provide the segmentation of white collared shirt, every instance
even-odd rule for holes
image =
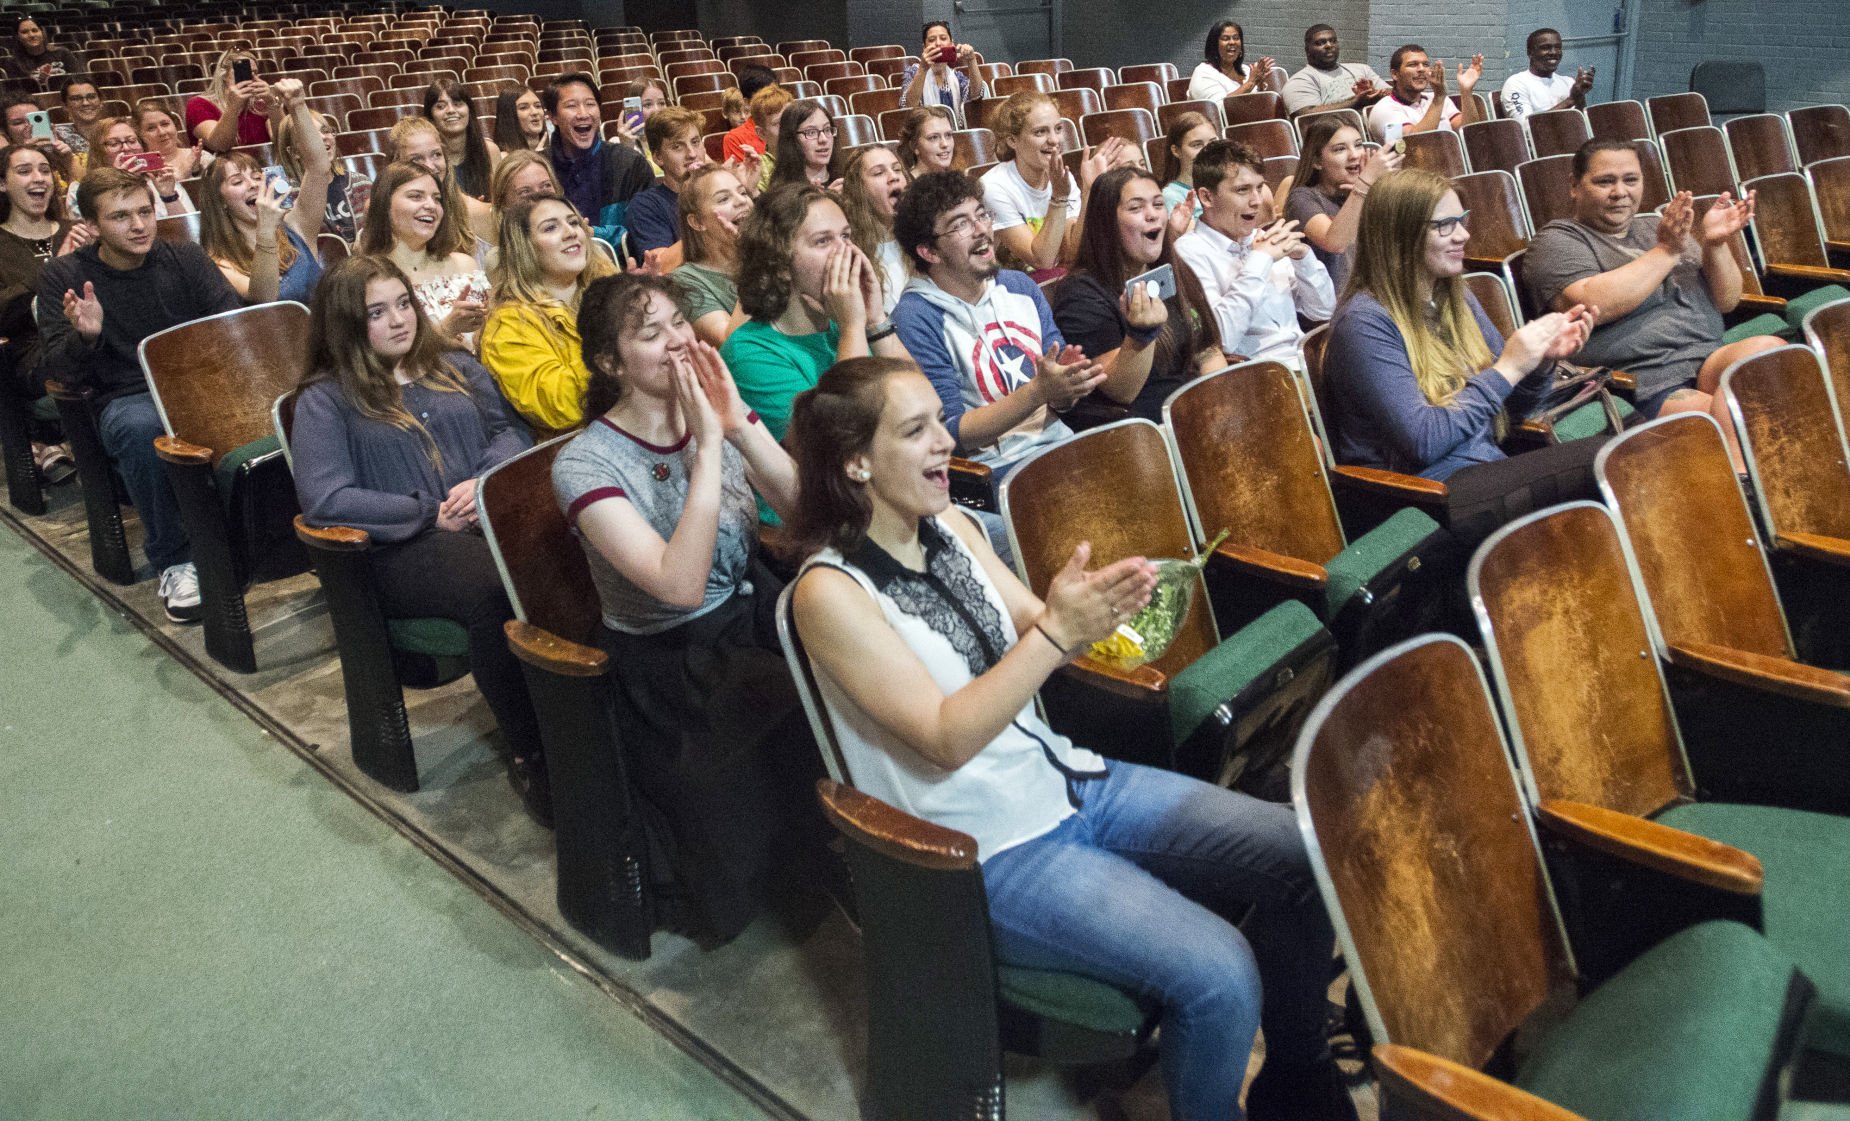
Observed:
[[[1392,94],[1382,98],[1370,109],[1367,119],[1370,135],[1376,142],[1384,142],[1387,126],[1397,120],[1406,128],[1411,128],[1424,118],[1434,96],[1433,91],[1427,90],[1412,104],[1404,102]],[[1448,95],[1439,117],[1439,129],[1446,131],[1454,131],[1453,121],[1460,116],[1459,104]]]
[[[1236,243],[1204,221],[1174,243],[1176,255],[1193,271],[1202,286],[1220,332],[1223,351],[1253,360],[1273,360],[1294,368],[1299,364],[1298,348],[1303,336],[1297,317],[1326,321],[1333,313],[1336,301],[1333,283],[1325,266],[1310,252],[1300,260],[1272,260],[1267,254],[1252,252],[1253,234]]]

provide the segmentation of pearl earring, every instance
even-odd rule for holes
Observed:
[[[854,476],[855,480],[861,482],[865,482],[869,480],[871,476],[869,471],[864,468],[858,470]]]

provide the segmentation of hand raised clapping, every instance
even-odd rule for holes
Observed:
[[[1576,305],[1567,311],[1551,313],[1535,318],[1511,334],[1495,367],[1514,384],[1545,363],[1569,357],[1584,345],[1597,320],[1597,309]]]
[[[1099,363],[1087,360],[1079,347],[1070,344],[1057,352],[1052,345],[1036,363],[1036,373],[1027,388],[1044,404],[1058,412],[1068,409],[1105,380],[1105,368]]]
[[[1090,542],[1080,542],[1064,568],[1050,582],[1043,613],[1037,622],[1049,639],[1075,656],[1088,646],[1109,636],[1117,626],[1147,605],[1156,583],[1156,567],[1143,557],[1128,558],[1091,572],[1085,570],[1091,556]]]
[[[81,296],[68,288],[63,297],[63,314],[77,332],[86,339],[94,339],[101,335],[104,318],[103,308],[95,294],[93,283],[86,281]]]
[[[1724,193],[1709,209],[1703,218],[1697,235],[1700,243],[1705,249],[1721,245],[1748,226],[1754,214],[1756,198],[1755,191],[1749,191],[1744,198],[1737,203],[1732,194]]]

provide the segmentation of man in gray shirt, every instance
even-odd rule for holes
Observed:
[[[1339,63],[1340,46],[1336,30],[1326,23],[1311,26],[1305,33],[1305,52],[1308,65],[1290,76],[1283,90],[1282,97],[1287,111],[1293,116],[1349,108],[1363,113],[1389,91],[1378,74],[1365,64]]]
[[[1579,303],[1595,310],[1598,325],[1575,360],[1626,369],[1637,377],[1637,408],[1649,418],[1664,412],[1709,411],[1718,418],[1739,464],[1730,419],[1716,390],[1722,373],[1735,361],[1782,343],[1773,336],[1756,336],[1723,346],[1723,314],[1738,305],[1743,281],[1728,244],[1753,216],[1754,194],[1738,203],[1724,194],[1697,223],[1692,195],[1680,192],[1666,207],[1663,216],[1636,213],[1643,192],[1641,164],[1631,141],[1592,140],[1574,155],[1573,218],[1553,221],[1535,235],[1524,259],[1524,282],[1537,305],[1560,311]]]

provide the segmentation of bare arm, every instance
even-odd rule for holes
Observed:
[[[1657,229],[1657,242],[1651,249],[1619,268],[1587,277],[1567,286],[1554,301],[1554,310],[1565,311],[1578,303],[1599,310],[1599,322],[1610,322],[1631,313],[1657,290],[1676,267],[1693,221],[1693,200],[1685,191],[1668,203]]]

